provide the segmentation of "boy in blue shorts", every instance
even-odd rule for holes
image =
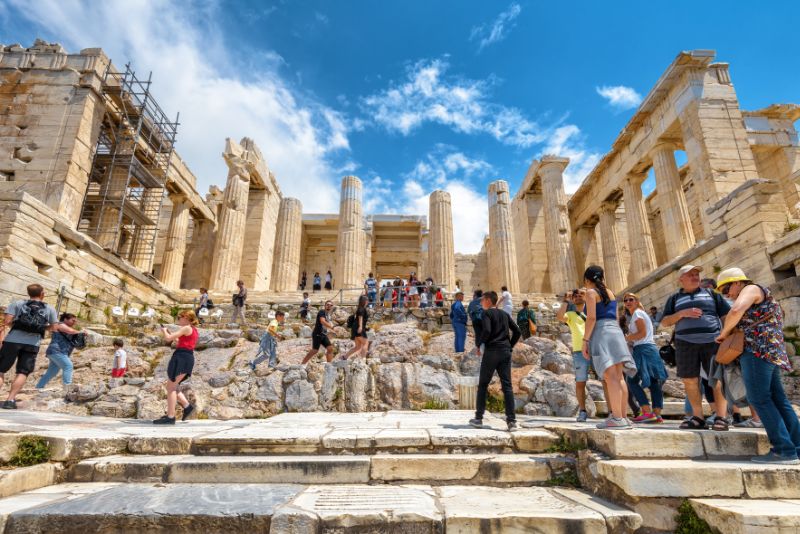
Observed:
[[[582,351],[586,317],[585,310],[585,289],[575,289],[566,293],[557,314],[557,319],[569,327],[572,340],[572,354],[576,385],[576,395],[579,405],[579,411],[576,421],[585,422],[588,418],[588,413],[586,409],[586,385],[592,363],[583,356]]]

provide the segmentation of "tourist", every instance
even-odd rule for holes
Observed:
[[[591,358],[595,371],[606,383],[609,417],[596,428],[613,429],[630,429],[631,425],[626,416],[628,392],[625,377],[636,373],[636,368],[623,334],[617,321],[617,303],[614,293],[605,286],[604,272],[601,266],[592,265],[584,272],[584,281],[587,288],[586,297],[586,309],[585,332],[582,345],[582,352],[587,361]]]
[[[165,385],[167,393],[167,413],[160,418],[153,421],[154,424],[175,424],[176,414],[176,402],[183,407],[182,421],[186,421],[196,408],[187,400],[183,393],[178,391],[178,387],[182,382],[191,377],[194,365],[194,350],[199,336],[197,328],[198,321],[193,311],[185,310],[178,313],[177,318],[178,329],[171,333],[165,326],[161,329],[165,343],[171,343],[177,339],[176,348],[169,361],[167,368],[167,375],[168,379]]]
[[[299,287],[302,292],[306,289],[307,281],[307,274],[305,270],[302,273]]]
[[[629,315],[627,341],[633,345],[633,358],[637,368],[637,375],[627,378],[628,389],[632,391],[638,402],[642,413],[632,420],[637,423],[663,423],[661,412],[663,408],[663,398],[662,385],[668,377],[666,369],[659,353],[653,337],[653,329],[651,319],[644,309],[637,295],[633,293],[626,293],[623,298],[624,305]],[[644,390],[649,388],[651,401],[647,397]]]
[[[420,303],[420,308],[428,308],[428,288],[423,285],[418,285],[418,291]]]
[[[586,384],[588,380],[591,361],[586,359],[582,352],[586,318],[585,309],[585,289],[575,289],[565,294],[560,307],[556,314],[557,320],[567,325],[570,331],[571,339],[573,370],[575,377],[576,393],[579,409],[576,421],[585,422],[588,418],[588,413],[586,409]]]
[[[313,283],[312,290],[313,292],[320,291],[321,289],[321,280],[319,272],[315,272],[313,279]]]
[[[378,286],[378,282],[374,277],[372,272],[370,272],[367,279],[365,281],[364,286],[368,299],[370,308],[374,308],[376,301]]]
[[[444,306],[444,295],[443,291],[441,287],[437,287],[435,290],[435,295],[434,300],[435,306],[439,308],[443,308]]]
[[[463,292],[459,291],[455,295],[455,300],[451,307],[449,315],[454,333],[454,351],[457,353],[462,353],[465,351],[466,329],[468,315],[463,306]]]
[[[482,302],[481,304],[483,294],[482,290],[478,289],[473,292],[473,298],[467,308],[468,315],[472,323],[474,334],[475,347],[474,351],[479,354],[481,350],[479,343],[479,340],[481,336],[482,318],[483,313]]]
[[[74,330],[78,318],[72,313],[62,313],[59,319],[59,325],[66,327],[62,330],[57,330],[52,333],[51,340],[46,352],[49,362],[47,370],[36,385],[36,389],[43,389],[51,379],[58,375],[58,371],[62,370],[62,383],[65,391],[72,382],[73,364],[70,358],[71,353],[77,346],[85,346],[85,333],[80,333]],[[73,333],[69,333],[69,328]]]
[[[413,308],[417,307],[419,299],[417,281],[413,272],[408,283],[408,307]]]
[[[495,292],[491,291],[483,294],[481,302],[483,310],[481,336],[476,342],[476,346],[485,345],[481,361],[477,393],[475,418],[469,421],[470,425],[477,428],[483,428],[483,415],[485,410],[487,391],[493,376],[496,370],[500,380],[504,398],[507,427],[510,432],[517,429],[515,413],[515,404],[511,379],[511,367],[512,349],[520,338],[521,334],[517,326],[504,311],[496,308],[498,298]]]
[[[711,365],[717,351],[718,346],[715,340],[720,334],[721,323],[720,319],[730,311],[730,307],[717,292],[700,287],[700,266],[687,265],[680,268],[678,280],[681,286],[678,292],[669,297],[664,306],[661,326],[668,327],[674,325],[677,376],[682,379],[692,410],[692,418],[679,425],[681,429],[705,429],[705,421],[703,417],[699,380],[702,372],[707,379],[711,374]],[[714,406],[716,415],[712,426],[712,430],[725,431],[729,429],[727,418],[727,402],[722,389],[722,382],[718,380],[714,387]]]
[[[111,342],[114,349],[111,377],[115,381],[123,377],[127,371],[127,354],[124,348],[124,340],[121,338],[116,338]]]
[[[25,383],[29,374],[33,372],[41,341],[46,331],[58,331],[69,334],[78,333],[67,326],[58,323],[56,310],[44,302],[44,288],[38,284],[27,285],[27,293],[30,299],[12,302],[5,311],[4,323],[0,332],[0,387],[3,385],[5,373],[16,363],[16,375],[11,385],[7,399],[1,406],[5,409],[16,409],[16,396]],[[8,335],[5,331],[10,328]]]
[[[279,329],[284,325],[285,319],[285,313],[282,311],[277,311],[274,318],[269,323],[266,331],[261,337],[259,343],[259,348],[255,359],[248,363],[252,371],[256,370],[257,365],[268,359],[268,367],[273,368],[277,366],[277,341],[282,338]]]
[[[513,319],[513,302],[511,294],[506,286],[501,286],[501,296],[497,304],[498,309],[502,309],[509,317]]]
[[[312,331],[312,347],[301,362],[306,365],[310,359],[319,352],[319,347],[325,347],[326,351],[326,360],[330,363],[333,359],[333,346],[327,334],[327,329],[331,329],[335,326],[331,323],[330,314],[333,308],[333,302],[329,300],[325,302],[323,309],[320,309],[316,317],[314,329]]]
[[[367,334],[368,330],[367,324],[369,319],[369,315],[367,310],[368,300],[366,296],[362,295],[359,298],[356,310],[353,317],[350,335],[350,339],[355,343],[354,347],[341,358],[346,361],[351,355],[367,357],[366,356],[369,343]]]
[[[522,339],[525,340],[536,334],[536,320],[534,311],[529,308],[529,301],[523,299],[522,303],[522,307],[517,314],[516,322],[521,331]]]
[[[398,279],[396,284],[397,288],[398,298],[398,305],[401,310],[405,307],[405,303],[406,293],[404,286],[404,281],[399,279]]]
[[[325,289],[328,290],[332,290],[333,287],[332,282],[332,274],[330,270],[329,269],[326,273],[325,278]]]
[[[307,323],[309,310],[311,303],[308,292],[303,292],[303,298],[302,302],[300,306],[299,314],[301,319],[303,323]]]
[[[242,280],[237,281],[238,292],[233,295],[232,304],[233,302],[233,314],[231,322],[246,325],[245,312],[245,304],[247,297],[247,290]],[[241,319],[241,323],[237,322]]]
[[[654,332],[658,330],[659,325],[658,308],[655,306],[651,306],[649,309],[649,314],[651,321],[653,325],[653,330]]]
[[[195,310],[195,314],[199,316],[200,310],[205,309],[209,309],[213,307],[213,305],[210,300],[207,289],[201,287],[199,291],[200,291],[200,297],[197,308]]]
[[[640,416],[642,412],[636,399],[636,398],[630,388],[628,388],[628,395],[627,399],[628,405],[635,418]],[[628,333],[628,316],[624,306],[618,309],[618,323],[625,337]],[[632,343],[629,343],[629,351],[632,355]]]
[[[716,340],[721,343],[738,327],[744,332],[744,350],[738,359],[745,384],[748,403],[756,409],[772,446],[771,452],[752,458],[753,462],[776,464],[800,464],[798,457],[800,450],[800,424],[798,417],[786,396],[781,380],[781,370],[792,371],[785,348],[783,314],[781,307],[771,294],[769,289],[754,283],[738,268],[731,268],[720,272],[718,291],[734,300],[733,306],[725,318],[725,324]]]

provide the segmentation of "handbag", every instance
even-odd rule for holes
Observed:
[[[665,364],[671,367],[676,367],[676,352],[674,347],[672,344],[675,338],[674,331],[666,345],[662,346],[659,350],[659,354],[661,358]]]
[[[528,319],[529,331],[532,336],[536,334],[537,330],[537,326],[530,318]]]
[[[737,328],[727,337],[720,343],[715,359],[717,363],[725,365],[732,363],[741,355],[744,350],[744,343],[745,339],[743,330]],[[756,325],[772,317],[772,313],[769,313],[757,321],[752,323],[751,327]]]

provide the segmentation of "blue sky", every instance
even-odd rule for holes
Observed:
[[[718,60],[731,63],[732,79],[744,109],[755,109],[775,102],[800,102],[800,63],[797,59],[796,21],[800,19],[800,2],[778,1],[763,5],[742,1],[708,2],[539,2],[437,1],[376,2],[367,0],[258,2],[154,1],[0,0],[0,42],[30,45],[36,36],[61,43],[71,52],[87,47],[102,47],[119,67],[129,60],[139,72],[154,71],[153,92],[168,113],[182,112],[177,148],[197,176],[201,193],[213,184],[223,186],[227,170],[220,156],[225,137],[251,136],[258,143],[285,194],[301,198],[306,212],[336,212],[340,176],[353,173],[364,181],[367,212],[427,214],[427,195],[437,187],[449,190],[453,198],[456,250],[476,253],[486,230],[486,189],[489,182],[502,177],[517,189],[531,160],[547,152],[570,156],[566,188],[573,191],[598,159],[605,153],[642,98],[681,49],[714,48]]]

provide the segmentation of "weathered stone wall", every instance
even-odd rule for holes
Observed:
[[[96,243],[71,228],[68,221],[28,193],[21,191],[0,191],[0,300],[4,304],[24,296],[27,284],[40,283],[53,298],[62,284],[67,289],[67,299],[60,310],[78,313],[83,317],[89,316],[94,321],[105,322],[104,309],[121,304],[156,305],[174,303],[172,294],[151,277],[146,276],[126,262],[100,248]]]
[[[519,279],[521,291],[528,293],[546,293],[550,291],[550,280],[548,272],[548,252],[546,244],[546,228],[544,220],[543,200],[541,195],[528,194],[523,198],[514,198],[511,207],[519,271]]]
[[[461,289],[466,293],[471,292],[477,289],[485,289],[489,287],[487,271],[487,263],[486,254],[483,249],[479,254],[455,254],[455,272],[456,280],[461,282]]]

